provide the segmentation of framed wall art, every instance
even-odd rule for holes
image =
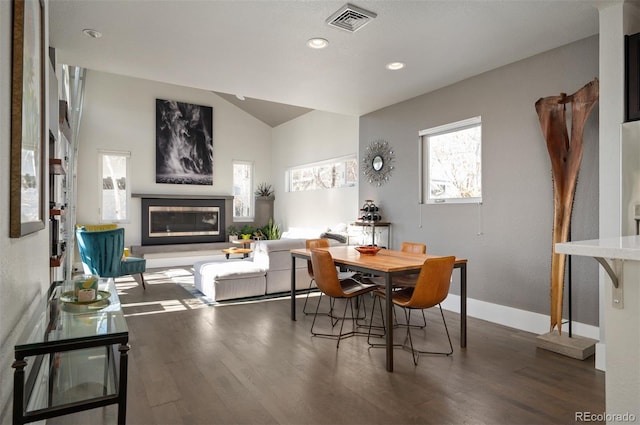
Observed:
[[[625,121],[629,121],[640,120],[640,33],[625,36],[625,45],[626,49],[625,62],[625,89],[626,117]]]
[[[212,107],[204,106],[169,100],[156,99],[156,183],[188,184],[195,185],[213,185],[213,149],[212,126]]]
[[[41,0],[13,0],[13,41],[12,74],[11,142],[10,157],[10,237],[17,238],[40,230],[45,227],[45,181],[44,177],[45,167],[45,121],[44,76],[45,72],[44,23],[44,6]]]

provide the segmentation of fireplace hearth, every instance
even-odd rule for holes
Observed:
[[[225,202],[229,202],[228,197],[222,198],[214,198],[198,197],[191,198],[177,196],[173,197],[142,197],[141,214],[141,241],[143,245],[191,244],[199,243],[222,242],[226,241],[225,221],[228,210]]]

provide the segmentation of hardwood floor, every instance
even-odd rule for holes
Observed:
[[[445,312],[454,345],[454,354],[450,357],[422,356],[416,368],[409,352],[395,350],[395,373],[386,373],[384,349],[369,349],[365,338],[355,337],[344,340],[337,351],[334,340],[310,337],[311,316],[301,316],[303,297],[298,300],[298,322],[289,320],[289,299],[212,307],[204,305],[178,285],[148,278],[146,273],[147,290],[127,282],[118,284],[130,332],[129,378],[127,423],[133,424],[574,424],[575,412],[604,413],[604,374],[594,369],[593,359],[578,361],[536,348],[535,335],[471,318],[468,324],[468,347],[460,350],[458,314]],[[116,409],[112,406],[48,421],[55,424],[115,423]],[[446,344],[439,314],[435,309],[427,313],[429,339],[435,344]]]

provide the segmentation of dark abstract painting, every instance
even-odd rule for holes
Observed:
[[[212,107],[196,105],[187,103],[168,100],[156,99],[156,183],[190,184],[195,185],[213,185],[213,150],[212,127]]]

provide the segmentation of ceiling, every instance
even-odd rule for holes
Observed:
[[[377,17],[354,33],[328,26],[324,21],[344,5],[346,1],[206,0],[55,0],[50,2],[50,45],[55,47],[58,62],[101,71],[196,88],[215,92],[273,126],[313,109],[359,116],[434,90],[481,73],[598,33],[598,5],[619,2],[614,0],[416,0],[354,0],[352,4],[376,13]],[[310,49],[305,43],[314,36],[329,40],[329,46],[321,50]],[[390,72],[384,66],[391,61],[405,62],[406,68]],[[85,28],[97,29],[104,35],[96,40],[82,34]],[[243,96],[248,100],[240,101],[235,95]]]

